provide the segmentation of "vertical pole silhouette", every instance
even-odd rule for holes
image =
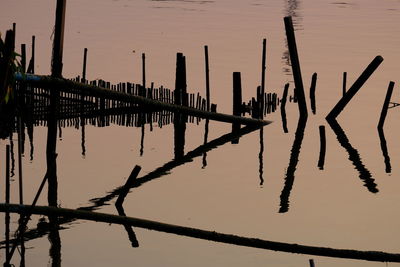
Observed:
[[[320,151],[318,165],[319,169],[322,170],[324,169],[325,158],[326,150],[326,141],[325,126],[321,125],[319,126],[320,142]]]
[[[301,73],[300,64],[298,56],[297,48],[294,31],[292,20],[290,16],[284,18],[286,32],[291,63],[292,63],[292,69],[296,90],[296,96],[299,103],[298,108],[299,106],[299,112],[302,119],[306,118],[308,115],[307,107]]]
[[[326,120],[335,120],[336,118],[346,106],[367,80],[383,61],[383,58],[380,56],[376,56],[359,77],[349,89],[346,93],[338,102],[326,117]]]
[[[82,82],[85,83],[86,83],[86,74],[87,58],[87,53],[88,49],[86,48],[84,48],[84,52],[83,65],[82,78]]]
[[[21,44],[21,62],[22,72],[25,73],[26,71],[26,44]]]
[[[310,95],[311,109],[313,114],[316,114],[316,110],[315,93],[317,77],[317,73],[315,73],[312,75],[312,79],[310,89]]]
[[[6,144],[6,159],[5,188],[5,203],[8,204],[10,203],[10,146]],[[6,261],[4,265],[5,266],[10,266],[10,216],[10,212],[7,211],[5,214],[5,227],[6,247],[5,253],[6,255]]]
[[[242,101],[242,96],[241,77],[241,73],[239,72],[233,72],[233,115],[236,116],[241,116],[242,108],[241,109]],[[240,124],[236,123],[232,123],[232,132],[237,132],[240,128]],[[237,139],[232,141],[233,144],[236,144],[240,141]]]
[[[59,90],[50,90],[50,102],[48,120],[48,131],[46,153],[48,184],[48,202],[49,206],[57,206],[57,199],[58,183],[57,179],[56,156],[57,130],[57,125],[59,102]],[[54,36],[52,62],[52,69],[51,73],[53,77],[60,78],[62,77],[63,60],[62,62],[63,54],[64,28],[65,22],[66,0],[57,0],[56,11],[55,29]],[[51,241],[50,254],[53,266],[59,266],[61,263],[61,255],[60,251],[61,247],[61,243],[58,228],[58,218],[55,216],[49,216],[49,223],[50,227],[49,240]]]
[[[145,53],[142,53],[142,84],[143,88],[146,88],[146,79],[145,64]]]
[[[17,119],[17,123],[18,131],[17,129],[18,141],[18,166],[19,186],[19,202],[22,206],[23,202],[23,183],[22,164],[22,144],[23,146],[21,135],[22,137],[22,132],[21,134],[22,128],[21,115],[19,115]]]
[[[288,133],[287,123],[286,112],[286,108],[285,110],[286,105],[288,92],[289,84],[288,82],[287,84],[285,84],[284,90],[282,98],[281,107],[281,112],[282,124],[284,132],[284,133]]]
[[[266,63],[266,40],[264,37],[263,41],[262,50],[262,62],[261,81],[261,90],[260,94],[259,113],[259,117],[262,118],[263,118],[264,112],[263,113],[265,102],[264,104],[265,85],[265,81]]]
[[[309,259],[310,267],[315,267],[314,260],[313,259]]]
[[[210,111],[210,104],[211,106],[210,99],[210,92],[209,75],[209,61],[208,50],[208,46],[206,45],[204,46],[205,56],[205,64],[206,82],[206,95],[207,107],[207,111]]]
[[[31,54],[31,58],[26,72],[31,74],[35,73],[34,67],[35,63],[35,36],[32,36],[32,41]]]
[[[52,71],[52,77],[62,77],[62,73],[63,61],[62,63],[63,51],[64,32],[65,22],[66,0],[57,0],[56,13],[55,27],[53,47]]]
[[[345,96],[346,92],[347,75],[347,72],[343,72],[343,79],[342,92],[342,96]]]
[[[389,84],[387,91],[387,92],[384,103],[382,109],[378,125],[378,129],[381,128],[383,128],[387,114],[388,109],[390,102],[390,101],[394,86],[395,83],[392,80]]]

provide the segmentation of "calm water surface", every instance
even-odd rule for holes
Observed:
[[[67,0],[63,77],[74,77],[81,74],[83,48],[88,47],[88,79],[100,78],[114,82],[127,81],[141,82],[141,54],[146,52],[147,80],[170,88],[174,88],[176,52],[184,52],[187,63],[188,87],[189,92],[205,92],[203,45],[209,45],[212,102],[218,103],[218,111],[231,114],[232,110],[232,71],[242,71],[243,97],[246,101],[254,96],[261,79],[261,46],[263,38],[267,38],[267,91],[282,94],[284,83],[291,82],[290,95],[294,89],[286,44],[283,17],[289,15],[293,16],[304,83],[307,97],[312,73],[317,72],[317,115],[309,115],[293,180],[287,176],[298,116],[297,106],[289,103],[287,109],[289,133],[283,134],[279,111],[266,117],[273,122],[262,131],[263,151],[260,145],[260,130],[241,137],[239,144],[227,143],[208,152],[205,165],[201,156],[170,170],[161,177],[132,190],[124,202],[125,213],[130,216],[226,233],[277,241],[327,247],[400,252],[399,230],[400,176],[399,108],[390,108],[384,129],[392,170],[387,171],[376,126],[389,81],[398,82],[400,55],[400,0],[328,1],[304,0],[300,1],[222,0],[208,1],[162,0],[109,0],[87,1]],[[91,222],[75,221],[59,232],[61,241],[60,257],[62,266],[129,266],[308,266],[308,259],[313,258],[317,266],[383,266],[387,264],[275,252],[210,242],[134,228],[140,246],[133,249],[123,226]],[[86,126],[86,153],[82,156],[81,131],[72,127],[63,129],[57,145],[59,190],[58,202],[61,207],[74,208],[97,205],[95,199],[107,197],[114,189],[124,184],[134,166],[141,165],[140,178],[174,159],[174,128],[172,124],[160,128],[155,125],[153,131],[146,124],[143,152],[140,156],[142,128],[118,126],[100,128]],[[36,73],[49,74],[50,67],[55,1],[21,1],[3,0],[0,4],[0,31],[4,31],[17,22],[17,45],[30,42],[32,35],[36,35]],[[342,95],[342,72],[347,71],[350,86],[376,55],[381,55],[385,60],[339,117],[339,123],[346,136],[339,139],[324,118]],[[34,152],[31,160],[29,143],[25,144],[24,167],[24,198],[28,203],[32,200],[45,173],[46,128],[39,126],[34,128]],[[27,242],[26,266],[58,266],[49,251],[51,244],[45,235]],[[190,152],[204,143],[205,123],[187,124],[184,152]],[[326,125],[327,149],[324,170],[317,168],[319,150],[319,125]],[[210,121],[208,142],[230,132],[232,126]],[[97,211],[117,214],[112,198],[99,207]],[[15,175],[12,187],[12,202],[18,202],[18,183]],[[0,140],[1,165],[3,169],[5,145],[10,141]],[[391,101],[400,102],[396,84]],[[349,150],[358,152],[359,160],[352,161]],[[360,169],[370,172],[370,178],[364,180]],[[39,217],[35,217],[29,226],[35,228]],[[38,204],[47,205],[44,194]],[[13,257],[14,264],[19,264],[19,254]],[[4,248],[0,257],[4,262]],[[3,223],[0,232],[4,233]]]

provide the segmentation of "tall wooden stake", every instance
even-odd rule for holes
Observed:
[[[292,20],[290,16],[284,18],[286,32],[291,63],[292,63],[292,70],[294,78],[297,99],[299,104],[298,106],[299,108],[300,117],[303,119],[307,117],[308,115],[307,107],[301,73],[300,64],[298,56],[297,48],[294,31]]]
[[[210,93],[209,76],[209,64],[208,49],[208,45],[204,46],[205,54],[205,64],[206,82],[206,95],[207,111],[210,111],[210,104],[211,106],[210,99]]]

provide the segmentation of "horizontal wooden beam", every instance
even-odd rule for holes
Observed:
[[[16,73],[15,77],[17,81],[30,84],[31,86],[68,92],[80,90],[82,94],[90,96],[102,97],[108,99],[121,101],[141,105],[152,108],[156,108],[185,114],[211,120],[230,123],[239,123],[245,125],[266,125],[272,122],[270,121],[236,116],[220,113],[206,111],[184,106],[167,103],[156,100],[143,97],[115,91],[96,86],[81,83],[61,78],[56,78],[49,76],[32,75],[26,74]]]
[[[137,218],[80,210],[53,207],[43,206],[36,206],[34,207],[27,205],[8,204],[0,203],[0,212],[27,213],[49,216],[59,216],[100,222],[127,225],[163,232],[207,240],[224,243],[269,250],[329,257],[343,258],[384,262],[400,262],[400,254],[390,253],[375,251],[364,251],[345,249],[337,249],[325,247],[318,247],[264,240],[256,238],[243,237],[235,235],[216,232],[182,226],[169,224]]]

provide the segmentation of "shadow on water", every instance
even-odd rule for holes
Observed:
[[[370,172],[362,162],[361,158],[357,150],[351,144],[344,131],[341,127],[336,120],[327,120],[331,128],[334,132],[340,144],[347,152],[349,156],[348,158],[352,163],[359,174],[359,178],[364,182],[364,185],[370,192],[375,193],[379,192],[377,185],[375,181]]]
[[[290,194],[292,190],[295,178],[295,173],[299,159],[299,156],[306,126],[307,122],[307,116],[304,120],[300,117],[298,122],[297,127],[295,134],[295,137],[291,151],[290,159],[285,178],[285,184],[280,196],[280,206],[279,213],[286,213],[289,209],[289,200]]]

